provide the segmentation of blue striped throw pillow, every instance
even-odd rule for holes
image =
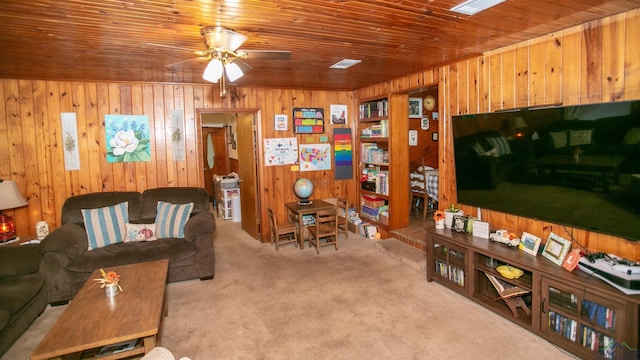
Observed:
[[[181,204],[173,204],[161,201],[158,200],[156,220],[156,238],[184,238],[184,227],[190,215],[193,208],[193,203]]]
[[[112,206],[93,209],[81,209],[85,227],[88,238],[88,250],[92,250],[112,244],[122,242],[126,232],[125,224],[128,223],[128,202],[124,202]]]

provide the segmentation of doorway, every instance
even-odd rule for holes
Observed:
[[[259,112],[252,110],[230,112],[221,110],[203,109],[197,109],[201,120],[203,150],[201,155],[204,165],[204,180],[205,186],[214,202],[217,196],[214,192],[214,175],[222,176],[236,173],[239,178],[242,229],[260,241],[260,205],[258,187],[256,134]],[[211,138],[211,146],[208,139]]]

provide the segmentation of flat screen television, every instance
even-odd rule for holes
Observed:
[[[634,241],[640,241],[640,100],[586,105],[520,109],[513,111],[454,116],[452,120],[456,172],[457,198],[459,203],[611,235]],[[561,230],[553,230],[560,235]]]

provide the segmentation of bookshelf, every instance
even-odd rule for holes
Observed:
[[[359,119],[357,127],[359,174],[360,183],[358,187],[359,211],[361,217],[364,221],[376,226],[383,237],[388,237],[391,230],[407,226],[409,206],[408,165],[408,121],[393,121],[398,118],[404,120],[408,117],[407,95],[394,95],[389,98],[383,97],[361,100],[359,104]]]
[[[522,251],[464,233],[457,233],[447,229],[443,230],[429,229],[427,233],[427,282],[435,281],[467,297],[471,300],[582,358],[605,359],[619,359],[636,358],[640,340],[640,295],[626,295],[613,287],[579,270],[569,272],[541,256],[532,256]],[[510,265],[523,270],[522,276],[514,279],[506,279],[495,268],[501,265]],[[504,301],[504,297],[520,299],[516,305]],[[459,279],[464,279],[464,284],[460,283]]]
[[[359,103],[359,119],[358,134],[359,142],[360,196],[360,216],[364,221],[369,222],[378,227],[386,228],[388,221],[383,221],[389,217],[389,206],[388,202],[389,184],[389,100],[384,98]]]

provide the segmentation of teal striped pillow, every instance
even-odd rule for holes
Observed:
[[[181,204],[173,204],[161,201],[158,200],[156,220],[155,219],[156,227],[156,238],[184,238],[184,227],[191,214],[193,207],[193,203]]]
[[[122,242],[126,232],[126,223],[128,223],[128,202],[124,202],[112,206],[93,209],[81,209],[85,227],[88,238],[88,250],[92,250],[112,244]]]

